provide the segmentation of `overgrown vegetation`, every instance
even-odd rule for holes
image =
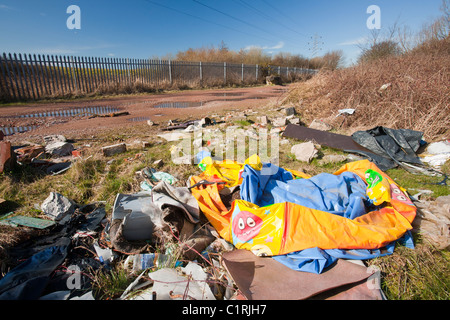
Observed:
[[[450,118],[450,95],[448,89],[450,82],[450,38],[447,27],[445,36],[441,28],[437,29],[434,23],[420,33],[427,35],[411,49],[400,50],[400,45],[392,37],[375,41],[370,47],[363,50],[359,63],[353,67],[331,71],[323,71],[305,84],[298,84],[286,98],[284,102],[291,102],[299,106],[303,121],[308,123],[315,119],[322,119],[337,127],[352,130],[363,127],[387,126],[396,129],[405,128],[422,131],[426,140],[431,140],[448,137]],[[337,117],[339,109],[354,108],[356,113],[345,118]]]
[[[190,48],[184,51],[180,51],[174,56],[169,54],[164,59],[173,59],[181,61],[191,61],[220,62],[224,61],[232,63],[257,64],[261,66],[275,65],[278,66],[317,69],[324,69],[333,70],[342,66],[343,60],[343,52],[340,50],[330,51],[319,57],[307,58],[299,54],[293,54],[286,52],[280,52],[272,56],[272,55],[265,53],[263,49],[258,47],[253,47],[236,51],[229,49],[226,44],[222,41],[222,43],[216,47],[213,46],[197,48]]]

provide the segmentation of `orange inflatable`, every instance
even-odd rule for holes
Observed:
[[[229,211],[222,202],[218,192],[224,185],[200,185],[191,189],[193,195],[197,200],[202,211],[220,235],[224,239],[234,244],[237,248],[250,250],[259,255],[279,255],[315,247],[323,249],[373,249],[380,248],[401,237],[406,231],[412,229],[411,224],[416,214],[416,208],[408,198],[404,189],[400,187],[374,164],[366,160],[346,164],[333,174],[338,175],[347,171],[355,173],[365,181],[367,170],[372,170],[379,174],[385,180],[384,189],[388,200],[381,205],[378,210],[369,212],[354,219],[350,219],[327,212],[313,209],[290,202],[277,203],[263,207],[243,200],[235,200]],[[233,178],[227,181],[232,185],[239,184],[239,172],[245,164],[233,163],[234,171],[230,172],[230,166],[226,166],[227,174]],[[205,179],[211,178],[206,170],[199,176],[191,177],[191,185]],[[221,169],[220,163],[215,163],[214,171],[216,182]],[[289,170],[295,177],[308,178],[308,176],[293,170]]]

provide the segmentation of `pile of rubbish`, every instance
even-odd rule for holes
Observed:
[[[266,299],[270,300],[325,299],[386,299],[380,287],[380,270],[366,267],[363,261],[392,254],[397,244],[414,249],[411,231],[418,217],[427,220],[433,213],[422,214],[406,191],[385,173],[385,169],[397,166],[415,168],[422,164],[415,152],[420,148],[421,135],[410,131],[398,131],[380,127],[343,138],[328,132],[285,123],[284,136],[305,140],[315,138],[314,142],[362,154],[370,158],[346,163],[333,174],[322,173],[315,176],[262,161],[256,153],[242,163],[232,160],[217,161],[207,152],[198,153],[200,174],[189,177],[184,186],[171,174],[156,170],[162,165],[161,161],[141,170],[141,192],[116,195],[111,214],[107,214],[104,203],[78,204],[58,193],[52,191],[39,207],[48,219],[40,219],[21,216],[3,217],[0,221],[2,225],[25,226],[42,230],[42,234],[8,250],[10,270],[0,280],[0,299],[98,300],[96,275],[103,272],[114,272],[119,268],[127,271],[132,280],[116,299],[149,300],[243,300]],[[63,138],[51,137],[44,147],[34,146],[21,151],[20,161],[38,161],[40,154],[59,152],[60,157],[75,151]],[[188,133],[193,127],[213,124],[212,120],[201,122],[179,124],[175,127]],[[124,143],[103,149],[105,156],[123,152]],[[450,215],[435,218],[448,228]],[[312,153],[306,161],[314,157],[314,145],[308,142],[306,146]],[[444,233],[439,240],[445,249],[448,237]],[[170,128],[165,136],[178,134]]]

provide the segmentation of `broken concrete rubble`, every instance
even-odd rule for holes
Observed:
[[[67,139],[62,135],[48,135],[43,137],[44,142],[46,145],[51,144],[57,142],[67,142]]]
[[[50,194],[44,201],[41,205],[41,208],[44,214],[45,214],[53,220],[60,221],[67,216],[73,214],[76,207],[75,203],[59,193],[55,192],[51,192]]]
[[[287,116],[295,115],[296,113],[295,107],[289,107],[285,108],[286,117]]]
[[[269,121],[267,116],[261,116],[257,118],[257,122],[261,124],[262,125],[266,125],[270,122]]]
[[[75,150],[73,145],[71,143],[59,141],[55,141],[57,142],[52,142],[46,145],[45,148],[45,152],[53,156],[61,157],[71,155],[73,150]]]
[[[273,127],[274,126],[275,127],[280,127],[285,126],[287,125],[287,121],[286,117],[279,117],[272,120]]]
[[[329,154],[331,155],[326,155],[318,162],[322,165],[328,164],[331,163],[336,163],[343,162],[347,160],[347,157],[344,155],[335,155]]]
[[[121,153],[126,152],[127,148],[125,143],[121,143],[117,144],[108,146],[102,148],[103,155],[106,156],[113,156],[113,155]]]
[[[330,131],[332,128],[333,127],[322,120],[320,120],[314,119],[309,126],[309,128],[324,131]]]
[[[318,151],[315,147],[313,143],[310,141],[303,143],[297,144],[291,147],[291,151],[295,156],[297,160],[302,161],[309,163],[313,158],[317,156]]]

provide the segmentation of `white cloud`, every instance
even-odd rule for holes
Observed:
[[[285,43],[282,41],[278,42],[275,46],[269,47],[265,48],[267,49],[279,49],[283,48]]]
[[[285,43],[282,41],[281,41],[276,44],[277,45],[269,46],[251,45],[245,47],[244,50],[248,51],[249,50],[254,49],[271,50],[280,49],[284,47]]]
[[[364,36],[356,39],[348,40],[337,44],[340,46],[346,46],[359,45],[367,43],[370,40],[366,37]]]

